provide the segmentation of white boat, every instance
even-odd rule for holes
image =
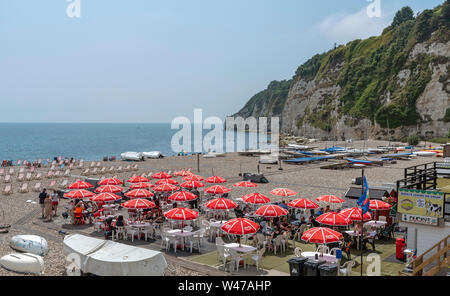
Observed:
[[[41,256],[29,253],[11,253],[0,258],[0,265],[6,269],[16,272],[23,273],[28,273],[42,275],[44,271],[44,261]]]
[[[308,150],[309,148],[309,146],[302,145],[292,144],[288,144],[288,147],[292,149],[301,150]]]
[[[153,159],[162,158],[165,156],[159,151],[152,151],[150,152],[142,152],[142,155],[146,158],[151,158]]]
[[[140,161],[144,159],[144,154],[143,156],[142,152],[124,152],[126,153],[122,153],[120,156],[122,160],[135,161]]]
[[[163,276],[168,265],[162,253],[160,252],[115,242],[98,239],[79,234],[72,234],[65,237],[63,244],[63,250],[65,255],[71,255],[72,258],[79,256],[79,260],[74,260],[82,272],[103,276]]]
[[[202,156],[205,158],[225,157],[225,153],[221,152],[209,152],[205,154]]]
[[[413,155],[421,156],[425,157],[429,157],[437,155],[436,154],[436,152],[426,151],[421,151],[417,152],[413,152]]]
[[[48,252],[48,246],[47,241],[43,238],[39,236],[35,235],[17,235],[12,237],[10,241],[10,247],[16,250],[28,253],[30,253],[42,256],[46,255]]]

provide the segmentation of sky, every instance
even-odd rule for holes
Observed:
[[[297,68],[315,54],[325,52],[336,44],[344,44],[352,40],[378,35],[390,24],[396,11],[407,4],[416,12],[442,4],[444,0],[356,0],[170,0],[71,0],[80,2],[80,17],[68,17],[67,6],[75,4],[67,0],[0,0],[0,122],[171,122],[177,115],[193,118],[194,108],[203,108],[203,117],[214,116],[222,118],[235,113],[256,93],[266,88],[271,80],[291,79]],[[372,10],[368,15],[367,7],[379,1],[381,10]]]

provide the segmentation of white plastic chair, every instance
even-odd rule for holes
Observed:
[[[246,261],[244,255],[239,254],[239,253],[232,249],[229,249],[228,251],[231,256],[232,265],[232,267],[235,263],[236,271],[239,271],[239,266],[241,261],[244,261],[244,268],[246,268]]]
[[[258,250],[255,255],[253,255],[252,254],[251,259],[255,262],[257,270],[259,270],[259,263],[262,259],[262,257],[264,254],[266,250],[267,249],[263,248],[259,250]]]
[[[112,239],[114,242],[114,239],[119,240],[119,236],[121,233],[124,238],[126,235],[125,231],[125,227],[121,226],[118,227],[117,226],[115,231],[113,231],[112,235]]]
[[[226,270],[227,260],[230,259],[230,265],[231,263],[231,256],[228,250],[223,245],[217,244],[216,245],[219,259],[223,260],[222,261],[224,270]],[[229,269],[230,271],[231,273],[231,264]]]
[[[349,261],[348,261],[345,263],[340,267],[339,268],[339,273],[345,276],[351,276],[352,274],[352,269],[355,265],[355,261],[353,260]]]
[[[140,233],[143,234],[144,234],[145,238],[144,238],[146,242],[148,237],[148,236],[153,237],[154,233],[154,230],[152,226],[148,226],[150,227],[146,227],[142,229],[141,229]]]
[[[386,217],[384,216],[379,216],[378,220],[379,218],[379,221],[382,221],[386,222]]]
[[[164,242],[165,244],[166,253],[169,250],[170,246],[170,241],[169,237],[168,237],[166,232],[162,231],[161,232],[161,247],[162,249]]]
[[[302,254],[302,249],[298,247],[297,246],[294,250],[294,253],[296,257],[302,257],[301,252]]]
[[[325,245],[319,245],[317,249],[316,248],[316,252],[325,254],[329,254],[329,247]]]
[[[130,236],[131,235],[132,242],[134,242],[134,236],[138,234],[138,230],[130,226],[127,226],[126,229],[126,237]]]

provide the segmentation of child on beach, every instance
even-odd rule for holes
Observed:
[[[45,218],[44,222],[48,222],[52,221],[53,211],[52,200],[49,194],[47,194],[45,199],[44,202],[44,210]]]
[[[57,215],[57,210],[59,202],[59,196],[56,191],[53,191],[52,198],[52,202],[54,213],[55,218]]]

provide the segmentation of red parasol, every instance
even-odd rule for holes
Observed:
[[[316,227],[308,230],[304,232],[301,239],[307,242],[321,244],[325,244],[337,242],[343,237],[342,234],[329,228],[323,227]]]
[[[256,210],[255,214],[260,216],[269,217],[277,217],[284,216],[288,214],[288,211],[280,206],[276,205],[264,205]]]
[[[95,192],[99,193],[110,192],[115,193],[120,192],[124,189],[116,185],[103,185],[95,189]]]
[[[91,184],[87,182],[82,181],[78,181],[72,184],[67,187],[69,189],[85,189],[91,188],[95,187]]]
[[[316,221],[322,224],[334,226],[344,226],[348,225],[352,223],[353,222],[340,214],[335,212],[330,212],[323,214],[316,218]]]
[[[391,206],[390,204],[380,200],[370,200],[369,208],[373,210],[387,210],[391,208],[392,208],[392,204]]]
[[[355,221],[361,221],[361,213],[362,213],[361,209],[357,207],[352,207],[354,208],[348,208],[341,211],[340,214],[350,220]],[[363,220],[366,221],[371,220],[371,214],[367,212],[363,216]]]
[[[134,189],[134,190],[127,192],[124,195],[130,198],[144,198],[153,197],[154,195],[153,193],[145,189]]]
[[[343,203],[346,201],[338,197],[331,195],[325,195],[316,198],[316,201],[327,203]]]
[[[197,199],[197,197],[195,194],[185,191],[180,191],[173,194],[168,197],[169,200],[178,201],[189,201]]]
[[[315,209],[319,207],[316,203],[308,199],[302,198],[298,199],[296,199],[288,203],[288,206],[293,208],[304,209]]]
[[[122,206],[122,207],[134,209],[145,209],[152,208],[156,206],[153,202],[146,199],[133,199],[121,204]]]
[[[199,215],[199,212],[186,208],[174,208],[164,213],[164,215],[167,219],[174,220],[179,220],[183,221],[192,220],[196,219]]]
[[[152,188],[154,190],[152,191],[163,192],[167,192],[176,191],[180,189],[180,187],[174,185],[168,184],[162,184],[164,185],[159,185]]]
[[[109,201],[113,201],[122,199],[121,198],[121,197],[113,193],[107,192],[105,193],[101,193],[94,196],[90,198],[91,201],[96,202],[105,201],[103,202]]]
[[[234,184],[232,185],[235,187],[252,188],[259,186],[255,183],[254,183],[247,181],[242,181]]]
[[[105,179],[104,179],[98,182],[99,185],[120,185],[124,183],[120,180],[116,178],[107,178]]]
[[[243,201],[250,204],[265,204],[270,202],[271,201],[270,198],[260,193],[252,193],[242,197]]]
[[[93,192],[87,190],[81,189],[77,189],[79,190],[74,190],[68,193],[66,193],[65,192],[64,197],[69,198],[86,198],[91,197],[95,195]]]
[[[283,197],[294,196],[294,195],[299,194],[298,193],[291,190],[287,188],[276,188],[270,192],[271,194]]]
[[[139,183],[135,183],[130,186],[130,189],[143,189],[155,187],[156,186],[148,182],[141,182]]]
[[[210,177],[206,179],[205,178],[205,182],[210,183],[216,183],[214,184],[222,183],[226,183],[227,181],[226,179],[219,176],[213,176],[211,177]]]
[[[233,201],[229,199],[223,198],[217,198],[212,200],[211,200],[206,203],[205,206],[210,209],[215,210],[225,210],[232,209],[237,207],[237,204]]]
[[[164,172],[158,172],[160,173],[156,173],[151,176],[154,179],[163,179],[172,178],[172,176]]]
[[[206,185],[198,181],[187,181],[183,183],[180,186],[184,188],[188,188],[190,189],[203,187]]]
[[[145,177],[141,176],[137,176],[130,178],[126,181],[132,183],[136,183],[149,182],[149,179]]]
[[[213,185],[215,186],[211,186],[205,189],[205,192],[211,194],[222,194],[227,193],[231,191],[232,190],[224,186],[218,185]]]

